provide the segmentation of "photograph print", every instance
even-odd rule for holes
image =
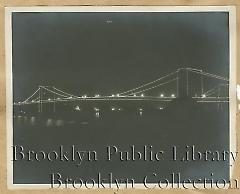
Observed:
[[[165,187],[175,184],[176,189],[184,181],[192,182],[201,179],[197,184],[215,183],[219,180],[231,181],[231,161],[236,160],[236,154],[232,149],[231,136],[235,129],[231,127],[232,101],[230,89],[234,83],[234,64],[232,58],[231,7],[190,7],[186,9],[182,7],[93,7],[11,8],[7,9],[6,40],[8,56],[9,97],[8,138],[9,161],[8,175],[12,186],[37,186],[44,185],[48,188],[130,188],[140,186],[144,188]]]

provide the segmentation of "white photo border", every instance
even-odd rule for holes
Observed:
[[[229,81],[230,79],[229,88],[229,123],[230,129],[229,133],[230,139],[229,144],[230,142],[229,148],[231,152],[237,152],[236,135],[236,115],[237,111],[236,92],[236,71],[236,58],[237,54],[236,49],[236,40],[237,36],[236,31],[236,10],[235,6],[33,6],[29,7],[5,7],[5,39],[6,73],[6,119],[7,141],[7,183],[8,189],[50,189],[50,184],[13,184],[13,163],[12,159],[13,153],[12,147],[13,143],[13,87],[12,77],[13,79],[12,70],[12,13],[17,12],[228,12],[229,14],[229,67]],[[234,166],[232,158],[230,156],[230,176],[230,181],[233,175],[233,170]],[[139,184],[135,184],[137,189],[144,189],[143,185]],[[201,188],[201,184],[198,184],[199,188]]]

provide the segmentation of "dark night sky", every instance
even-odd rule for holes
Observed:
[[[229,66],[228,43],[228,13],[215,13],[210,13],[13,13],[13,66],[14,88],[14,98],[17,100],[22,100],[28,96],[36,89],[38,85],[53,85],[77,95],[98,93],[107,94],[132,88],[142,83],[151,81],[181,67],[188,67],[199,68],[209,72],[223,76],[228,77]]]

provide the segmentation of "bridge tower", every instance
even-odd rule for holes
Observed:
[[[42,111],[42,87],[41,86],[37,87],[39,88],[38,93],[39,97],[38,106],[38,112],[41,113]]]
[[[192,89],[191,87],[190,89],[190,85],[193,87],[190,83],[190,81],[189,77],[190,73],[195,73],[195,89],[198,88],[195,91],[195,96],[198,95],[196,96],[202,97],[204,93],[203,73],[203,71],[199,69],[185,68],[181,68],[177,70],[177,87],[178,97],[180,98],[184,98],[193,97],[194,95]],[[198,83],[197,85],[199,86],[196,86],[196,79]]]
[[[180,98],[188,98],[190,96],[189,91],[189,72],[187,68],[181,68],[177,70],[177,91],[178,95],[176,95]]]
[[[43,102],[47,100],[48,99],[44,99],[44,97],[47,98],[44,95],[46,91],[50,94],[51,94],[52,97],[50,99],[52,100],[53,112],[56,112],[56,94],[58,94],[55,87],[49,86],[38,86],[38,93],[37,93],[39,101],[38,99],[38,112],[41,113],[43,112]]]

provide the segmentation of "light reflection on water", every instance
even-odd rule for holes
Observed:
[[[14,115],[14,119],[17,124],[24,125],[37,126],[40,124],[47,127],[61,127],[65,125],[70,125],[78,123],[81,125],[87,125],[92,120],[89,118],[100,120],[98,119],[103,119],[104,116],[106,116],[105,114],[101,112],[101,114],[99,109],[95,109],[95,111],[91,113],[91,116],[87,116],[89,117],[85,120],[85,119],[78,120],[79,117],[74,119],[75,118],[68,118],[68,119],[64,117],[64,119],[62,118],[54,118],[54,116],[49,117],[45,117],[29,115]],[[141,108],[134,112],[137,114],[139,118],[142,118],[143,116],[143,109]],[[111,115],[117,115],[123,110],[119,108],[120,109],[115,109]]]
[[[33,116],[31,116],[30,121],[31,125],[34,125],[36,121],[36,118]]]
[[[64,125],[64,121],[59,119],[57,120],[56,121],[56,126],[59,126],[57,127],[62,126]]]
[[[52,127],[53,125],[53,119],[49,119],[51,118],[47,119],[46,124],[47,127]]]
[[[56,119],[50,118],[42,119],[41,117],[41,119],[35,116],[23,116],[19,115],[18,117],[14,116],[14,120],[16,120],[17,124],[18,124],[22,125],[20,124],[35,126],[39,124],[41,121],[41,123],[43,122],[46,127],[60,127],[64,125],[65,123],[65,121],[61,119]],[[75,121],[71,121],[68,123],[73,122]]]
[[[95,115],[96,118],[99,118],[100,117],[100,113],[98,112],[96,112]]]
[[[21,124],[34,126],[40,124],[38,123],[42,123],[47,127],[59,127],[63,126],[67,124],[74,124],[77,122],[73,120],[66,120],[60,119],[48,118],[42,119],[44,118],[39,118],[35,116],[24,116],[18,115],[20,116],[14,116],[14,120],[18,123],[17,124],[23,125]],[[97,112],[94,114],[95,118],[99,119],[100,118],[100,114],[101,113]],[[84,121],[80,123],[83,125],[85,125],[89,123],[85,121]]]
[[[26,116],[24,116],[24,122],[26,123],[28,121],[28,117]]]

